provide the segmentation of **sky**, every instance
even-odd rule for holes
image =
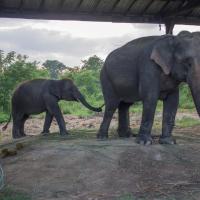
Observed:
[[[67,66],[72,67],[81,65],[81,61],[93,55],[97,55],[103,59],[113,50],[136,38],[144,36],[157,35],[165,34],[165,28],[163,24],[160,31],[158,24],[141,24],[121,23],[99,22],[62,21],[44,20],[7,19],[2,17],[0,20],[0,49],[6,52],[15,51],[18,53],[27,55],[31,61],[37,60],[41,64],[47,60],[58,60]],[[182,30],[195,31],[200,31],[200,26],[190,26],[176,25],[174,29],[174,34],[176,34]]]

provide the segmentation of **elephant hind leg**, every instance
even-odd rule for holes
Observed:
[[[24,131],[24,125],[29,116],[30,115],[26,115],[26,114],[22,117],[20,125],[20,133],[22,136],[26,136],[25,132]]]
[[[104,138],[108,138],[108,130],[114,113],[118,107],[120,103],[120,100],[113,87],[107,75],[105,70],[102,70],[100,78],[101,80],[102,90],[104,98],[105,104],[105,110],[103,120],[100,126],[100,128],[97,135],[97,138],[103,139]]]
[[[119,120],[118,133],[119,137],[130,137],[132,134],[130,127],[129,111],[129,107],[132,105],[129,103],[127,103],[121,102],[118,107]]]
[[[12,134],[13,138],[20,138],[25,136],[24,129],[24,123],[25,121],[24,114],[14,114],[13,117],[13,123]]]
[[[103,120],[100,127],[99,131],[97,135],[97,138],[101,139],[108,138],[108,131],[110,124],[111,121],[114,113],[116,110],[119,104],[119,102],[117,101],[112,101],[114,102],[110,102],[110,103],[105,105],[105,110]]]

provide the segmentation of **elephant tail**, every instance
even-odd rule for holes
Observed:
[[[6,124],[2,127],[2,131],[5,131],[7,129],[9,122],[10,124],[11,118],[11,113],[10,116]]]

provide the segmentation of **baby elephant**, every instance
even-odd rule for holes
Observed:
[[[19,138],[25,136],[24,129],[24,124],[25,122],[31,114],[38,114],[45,111],[46,115],[43,129],[42,134],[49,133],[49,130],[53,117],[55,117],[59,126],[61,136],[62,135],[67,135],[68,133],[65,126],[65,122],[58,104],[58,100],[77,101],[81,102],[84,106],[93,111],[101,112],[101,107],[97,108],[91,106],[87,102],[76,86],[74,85],[73,81],[68,79],[58,80],[35,79],[21,84],[15,91],[12,97],[12,109],[13,127],[12,132],[13,138]],[[5,130],[7,126],[11,119],[11,115],[10,118],[6,125],[2,128]]]

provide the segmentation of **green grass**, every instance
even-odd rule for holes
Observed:
[[[30,198],[27,194],[20,192],[18,192],[10,188],[4,188],[0,193],[0,200],[31,200],[31,196]]]
[[[197,126],[195,125],[200,125],[200,120],[198,119],[196,119],[188,117],[183,117],[182,119],[178,120],[176,120],[176,126],[183,128],[188,127]]]
[[[9,118],[9,114],[7,113],[0,113],[0,123],[7,122],[7,121]]]
[[[59,103],[60,107],[63,113],[66,114],[71,114],[82,117],[91,116],[95,114],[96,113],[92,111],[83,106],[82,104],[77,102],[72,102],[62,101],[60,102]],[[92,105],[98,107],[103,104],[93,103],[89,103]]]
[[[135,198],[131,195],[133,194],[126,194],[118,198],[118,200],[135,200]]]
[[[137,198],[132,195],[133,194],[127,194],[123,195],[116,200],[146,200],[143,198]]]

